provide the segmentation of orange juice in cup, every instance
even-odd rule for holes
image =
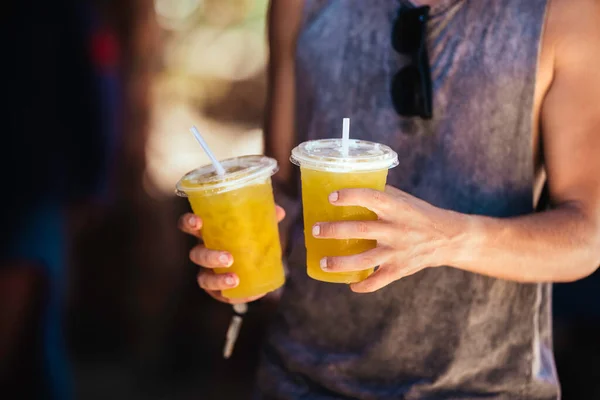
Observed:
[[[377,244],[375,240],[353,239],[318,239],[313,237],[311,231],[313,225],[318,222],[376,220],[376,214],[366,208],[355,206],[332,206],[327,197],[334,191],[350,188],[367,188],[384,191],[388,170],[398,164],[397,154],[387,146],[371,142],[350,139],[347,149],[342,149],[342,139],[326,139],[306,142],[301,144],[292,151],[291,161],[301,168],[303,215],[304,219],[305,241],[307,252],[307,272],[310,277],[320,281],[338,283],[352,283],[364,280],[372,273],[373,269],[351,272],[326,272],[321,269],[320,260],[325,257],[354,255],[375,248]]]
[[[212,165],[201,167],[186,174],[177,184],[177,193],[188,198],[193,212],[203,220],[202,235],[206,248],[227,251],[232,254],[234,261],[231,267],[215,269],[217,274],[231,272],[239,276],[239,286],[222,291],[222,295],[231,299],[250,297],[266,293],[278,289],[284,284],[285,278],[271,181],[271,177],[277,170],[276,160],[262,156],[244,156],[220,161],[226,173],[223,176],[216,174]]]

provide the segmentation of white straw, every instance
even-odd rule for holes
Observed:
[[[223,351],[223,357],[228,360],[232,355],[235,343],[237,340],[242,323],[242,318],[239,316],[233,316],[226,334],[226,340],[225,345]]]
[[[196,127],[192,126],[189,130],[192,132],[196,139],[202,147],[205,152],[210,159],[218,175],[222,177],[226,173],[223,167],[212,152],[203,138]]]
[[[344,118],[343,121],[343,125],[342,146],[342,152],[344,156],[348,156],[349,148],[349,141],[350,123],[350,119],[348,118]]]

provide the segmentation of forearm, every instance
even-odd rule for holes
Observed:
[[[289,162],[289,156],[295,141],[294,127],[295,111],[295,61],[296,39],[301,25],[302,11],[305,3],[300,0],[290,0],[281,2],[269,1],[268,22],[269,59],[267,74],[268,81],[264,128],[265,134],[265,154],[278,160],[280,170],[275,178],[282,182],[290,182],[292,175],[292,166]]]
[[[545,212],[510,218],[494,218],[479,216],[463,216],[463,232],[456,236],[449,247],[452,260],[449,264],[464,270],[504,279],[522,282],[556,282],[577,280],[590,274],[600,265],[600,228],[593,218],[581,211],[579,207],[572,205],[565,205]]]

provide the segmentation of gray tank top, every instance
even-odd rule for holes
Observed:
[[[543,28],[547,0],[443,0],[433,7],[428,25],[428,43],[434,91],[434,119],[400,118],[393,109],[389,92],[392,76],[407,62],[391,47],[391,30],[401,2],[392,0],[306,0],[303,25],[297,44],[297,142],[340,135],[342,117],[351,117],[353,137],[387,144],[399,153],[400,165],[389,172],[388,183],[435,205],[464,213],[503,217],[533,213],[532,108],[539,47]],[[258,381],[263,399],[558,399],[559,391],[552,353],[550,301],[550,284],[522,284],[490,278],[449,267],[432,268],[401,280],[371,294],[355,294],[345,285],[323,283],[310,279],[306,274],[302,220],[298,220],[289,257],[290,277],[265,345]]]

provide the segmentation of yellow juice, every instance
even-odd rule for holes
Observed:
[[[239,276],[239,285],[235,288],[225,290],[221,293],[228,298],[243,298],[263,294],[277,289],[283,285],[285,280],[281,248],[271,182],[271,178],[232,190],[218,193],[206,191],[186,191],[194,213],[203,220],[202,234],[205,245],[208,249],[228,251],[232,254],[234,261],[232,267],[214,270],[219,274],[233,272]],[[191,187],[194,183],[188,183],[187,188]]]
[[[321,281],[339,283],[352,283],[364,280],[372,273],[373,269],[355,272],[340,273],[324,272],[320,266],[320,260],[325,257],[354,255],[375,248],[377,244],[375,240],[353,239],[344,240],[332,239],[320,239],[314,238],[311,231],[314,224],[318,222],[357,220],[377,220],[376,214],[366,208],[355,206],[334,206],[329,202],[328,197],[334,191],[347,188],[368,188],[383,191],[385,187],[388,171],[387,169],[363,172],[332,172],[301,168],[302,196],[307,256],[307,272],[310,277]]]

